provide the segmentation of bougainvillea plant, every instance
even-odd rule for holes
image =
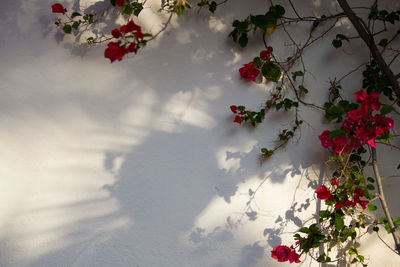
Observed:
[[[366,266],[365,257],[359,253],[357,240],[365,231],[378,232],[381,225],[393,238],[395,247],[391,249],[400,256],[400,241],[397,228],[400,224],[400,217],[392,217],[385,199],[380,172],[378,167],[376,150],[378,143],[400,150],[392,141],[397,136],[392,133],[395,122],[394,117],[399,115],[400,98],[399,75],[393,72],[393,67],[399,61],[400,49],[394,45],[400,35],[398,28],[400,17],[400,10],[382,10],[377,0],[363,7],[350,7],[346,0],[336,0],[339,11],[333,14],[317,16],[302,16],[291,0],[285,0],[279,5],[270,0],[268,9],[260,14],[251,14],[241,20],[236,19],[232,23],[232,30],[229,37],[243,49],[252,41],[252,33],[257,31],[262,33],[265,48],[251,61],[239,68],[239,76],[250,83],[256,81],[274,84],[269,96],[258,111],[251,110],[242,105],[231,105],[230,109],[233,114],[233,122],[237,124],[249,124],[255,127],[265,119],[267,112],[274,111],[291,111],[293,118],[290,127],[280,131],[277,137],[277,144],[272,148],[261,148],[262,155],[266,160],[296,136],[303,122],[300,116],[299,106],[307,106],[323,112],[327,121],[336,123],[336,130],[324,130],[319,136],[320,145],[332,153],[328,161],[335,169],[326,182],[315,189],[315,197],[325,204],[318,214],[315,223],[302,227],[294,235],[294,244],[289,246],[279,244],[270,251],[270,256],[280,262],[300,263],[303,255],[307,254],[319,262],[333,262],[345,258],[346,253],[350,258],[350,262]],[[332,40],[332,49],[337,49],[356,39],[361,40],[369,50],[370,56],[365,62],[339,79],[335,78],[330,82],[328,101],[322,105],[306,102],[305,98],[309,91],[305,84],[306,68],[303,58],[304,52],[323,39],[333,30],[340,19],[347,19],[355,29],[357,36],[348,36],[343,33],[336,34]],[[87,42],[92,45],[108,42],[103,56],[113,62],[120,61],[128,54],[134,54],[148,42],[157,37],[169,24],[173,15],[180,16],[194,5],[186,0],[164,0],[160,11],[170,13],[169,18],[160,32],[153,35],[143,32],[142,27],[135,22],[144,7],[145,1],[133,0],[110,0],[110,8],[120,13],[127,22],[108,33],[88,37]],[[89,26],[94,27],[104,14],[104,10],[95,14],[87,14],[79,11],[69,12],[61,3],[54,3],[51,7],[52,12],[62,16],[54,22],[66,34],[76,34],[86,30]],[[340,81],[364,67],[361,89],[354,93],[354,101],[347,100],[340,94],[343,90]],[[294,47],[294,52],[290,55],[275,55],[267,40],[277,29],[281,29],[291,42],[285,45]],[[309,26],[309,32],[305,42],[297,42],[289,30],[289,26],[293,27],[301,23]],[[217,1],[197,0],[198,9],[207,9],[213,13],[229,0]],[[374,213],[379,207],[373,203],[378,200],[385,216],[377,219]],[[372,164],[374,178],[365,175],[366,171]],[[289,15],[286,9],[292,10]]]

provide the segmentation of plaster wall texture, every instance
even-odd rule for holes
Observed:
[[[214,15],[192,12],[172,21],[171,27],[135,57],[111,64],[103,56],[104,46],[89,48],[80,44],[77,36],[63,37],[54,26],[55,16],[50,12],[51,0],[1,0],[0,5],[0,231],[0,266],[215,266],[290,266],[271,259],[268,252],[277,244],[292,244],[292,232],[310,221],[321,206],[312,193],[329,173],[324,163],[329,154],[320,147],[317,137],[323,129],[333,127],[324,123],[321,112],[302,107],[301,115],[308,124],[303,127],[300,139],[261,165],[259,155],[260,147],[272,145],[279,130],[289,124],[290,117],[277,113],[268,115],[266,121],[255,129],[235,125],[228,106],[240,103],[255,109],[261,105],[272,85],[256,83],[250,84],[239,79],[237,69],[252,59],[263,48],[256,42],[244,50],[238,48],[227,38],[232,20],[265,10],[265,1],[232,1]],[[325,98],[329,77],[339,76],[359,64],[368,53],[362,44],[336,51],[330,47],[331,38],[327,38],[304,59],[310,71],[306,81],[312,93],[306,100],[314,102]],[[398,258],[373,236],[366,235],[361,250],[372,259],[370,266],[400,266]],[[138,19],[153,34],[167,18],[156,13],[158,2],[152,1],[152,8],[145,9]],[[398,195],[399,181],[392,179],[384,183],[393,213],[400,214]],[[68,1],[61,2],[70,10],[79,6],[98,10],[109,1]],[[304,1],[301,11],[321,14],[332,7],[330,2],[322,7],[321,1]],[[269,40],[277,53],[283,54],[292,48],[285,46],[285,37],[278,33]],[[385,150],[380,154],[383,170],[390,170],[398,160]],[[105,19],[104,31],[109,32],[122,22],[120,17],[110,16]],[[356,91],[360,88],[360,75],[346,80],[346,85]],[[307,257],[304,266],[318,266]],[[345,21],[337,29],[352,29]],[[388,235],[384,240],[393,244]],[[298,35],[304,34],[300,25]]]

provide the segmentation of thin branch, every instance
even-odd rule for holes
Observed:
[[[380,175],[377,162],[376,149],[372,147],[372,163],[375,176],[378,187],[379,197],[384,213],[388,221],[389,226],[395,243],[395,247],[396,251],[400,254],[400,240],[399,235],[395,226],[394,225],[384,194],[382,183],[382,178]]]
[[[291,0],[289,0],[289,2],[293,10],[298,18],[302,18],[301,17],[298,13],[293,4]]]
[[[375,43],[372,35],[369,31],[364,22],[357,17],[351,8],[348,4],[346,0],[336,0],[342,8],[360,36],[368,47],[374,59],[375,59],[381,70],[388,78],[391,86],[397,97],[400,98],[400,88],[396,78],[389,66],[386,63],[378,49]]]

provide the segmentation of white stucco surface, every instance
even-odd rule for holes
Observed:
[[[327,173],[324,163],[329,154],[320,147],[317,137],[328,124],[323,124],[322,113],[302,107],[302,116],[306,123],[301,131],[301,138],[261,164],[259,156],[260,147],[271,146],[281,128],[288,125],[290,116],[272,112],[256,129],[235,125],[228,107],[233,104],[243,104],[256,110],[265,100],[271,84],[250,84],[239,79],[237,69],[251,60],[262,48],[260,41],[242,51],[227,38],[233,18],[242,18],[250,12],[259,13],[266,8],[264,1],[254,1],[254,5],[247,7],[243,1],[234,1],[214,14],[191,12],[174,21],[170,28],[135,57],[111,64],[103,56],[105,46],[90,47],[78,45],[72,36],[63,38],[53,24],[56,16],[50,12],[51,0],[1,0],[0,8],[0,266],[163,266],[167,267],[188,266],[291,266],[279,263],[270,257],[270,250],[279,243],[291,244],[294,231],[311,220],[321,204],[315,199],[313,192]],[[368,54],[362,45],[335,51],[329,44],[332,39],[327,38],[305,59],[310,71],[307,81],[312,93],[306,101],[323,101],[330,77],[339,76],[358,64]],[[370,266],[400,266],[400,260],[375,237],[366,235],[361,248],[370,259]],[[150,31],[156,32],[166,19],[147,9],[140,16],[140,22]],[[393,213],[400,215],[398,196],[399,180],[393,179],[385,182]],[[278,32],[270,41],[278,55],[289,51]],[[346,80],[350,95],[361,87],[359,75]],[[382,165],[390,169],[399,160],[382,152]],[[68,0],[61,2],[70,10],[75,6],[90,6],[90,2]],[[107,21],[107,33],[122,21],[112,15]],[[317,5],[315,12],[320,14],[329,8],[310,1],[309,5]],[[307,258],[303,266],[318,266]],[[385,239],[391,246],[393,242],[388,235]],[[310,6],[304,6],[304,12],[311,12]],[[340,29],[347,28],[345,21]],[[342,62],[346,69],[337,66]]]

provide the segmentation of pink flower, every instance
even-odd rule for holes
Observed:
[[[271,252],[271,257],[277,260],[279,261],[277,262],[283,262],[288,261],[289,257],[290,252],[291,254],[291,250],[289,247],[280,245],[276,245]]]
[[[237,106],[233,105],[231,105],[230,108],[233,113],[237,113]]]
[[[55,13],[60,13],[65,14],[67,11],[68,10],[64,8],[62,4],[56,3],[51,6],[52,8],[52,12]]]
[[[315,192],[317,194],[317,198],[321,199],[322,200],[328,199],[332,197],[332,196],[329,189],[326,186],[322,185],[318,187]]]
[[[236,115],[234,121],[235,123],[239,123],[239,125],[242,121],[242,118],[240,116]]]
[[[239,69],[240,74],[241,78],[248,80],[255,81],[255,80],[258,76],[260,72],[257,68],[254,67],[254,62],[249,62],[248,64],[244,64],[242,68]]]
[[[117,39],[122,36],[121,31],[120,33],[119,29],[113,29],[111,33],[113,37]]]

